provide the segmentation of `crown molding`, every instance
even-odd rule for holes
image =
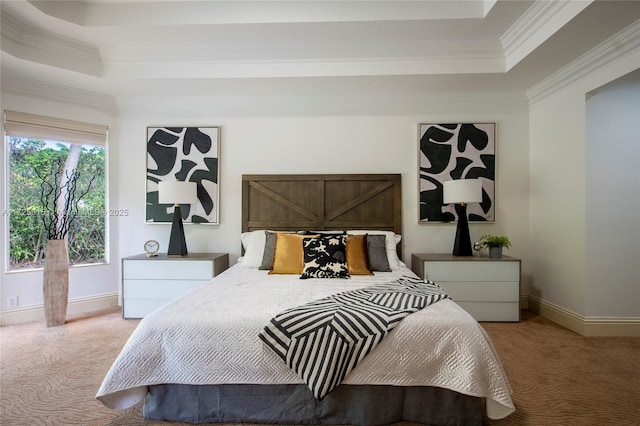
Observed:
[[[378,43],[374,45],[369,42],[345,43],[339,46],[328,43],[320,43],[309,45],[292,42],[272,44],[266,43],[218,43],[194,44],[187,46],[159,45],[151,46],[135,46],[124,44],[105,46],[100,50],[103,64],[115,65],[122,63],[164,62],[176,60],[187,62],[241,62],[246,61],[261,62],[316,61],[314,62],[349,60],[396,60],[404,58],[423,60],[433,57],[442,59],[463,58],[503,57],[503,46],[497,41],[490,40],[460,41],[424,41],[414,41]]]
[[[16,57],[49,65],[60,68],[84,73],[89,75],[98,76],[102,74],[102,63],[99,50],[96,46],[28,25],[2,10],[0,14],[0,32],[2,36],[2,50]]]
[[[112,111],[174,111],[178,109],[188,111],[207,111],[207,113],[228,116],[295,116],[311,114],[326,115],[344,114],[349,115],[399,115],[431,113],[439,113],[450,111],[457,113],[476,113],[480,111],[503,111],[524,112],[528,111],[528,103],[524,93],[495,92],[422,94],[413,96],[399,95],[337,95],[333,96],[313,95],[301,97],[297,95],[275,96],[214,96],[113,96],[37,80],[3,72],[1,84],[3,93],[10,93]]]
[[[224,78],[306,77],[329,76],[367,76],[390,75],[487,73],[499,73],[504,71],[504,58],[501,46],[497,43],[478,41],[471,45],[462,42],[436,43],[403,43],[387,46],[385,54],[371,55],[366,46],[354,46],[331,50],[329,46],[318,47],[311,56],[308,47],[291,45],[273,47],[253,46],[242,46],[238,48],[226,46],[159,47],[148,48],[125,46],[110,47],[102,50],[105,78],[184,78],[212,79]]]
[[[503,58],[414,59],[405,59],[399,60],[388,59],[336,60],[273,61],[213,62],[191,63],[187,66],[183,63],[162,63],[148,62],[135,65],[111,66],[105,67],[105,80],[150,79],[174,79],[178,74],[180,79],[227,79],[272,78],[323,77],[403,76],[416,75],[431,75],[492,74],[500,73],[504,66]]]
[[[465,95],[447,94],[404,96],[382,95],[306,96],[302,98],[298,96],[231,96],[217,97],[213,96],[153,97],[118,97],[117,102],[119,111],[138,112],[179,110],[205,112],[214,115],[248,117],[276,116],[329,115],[398,115],[455,113],[476,114],[480,111],[486,112],[495,111],[527,112],[528,104],[524,94],[505,93],[501,94],[492,93],[463,94]]]
[[[88,91],[67,86],[60,85],[24,77],[9,73],[3,72],[1,78],[2,93],[11,93],[50,100],[70,103],[88,107],[104,109],[112,111],[116,108],[115,98],[109,95]]]
[[[500,39],[504,51],[506,70],[510,69],[523,59],[579,13],[589,6],[593,0],[552,1],[541,0],[536,0],[534,4],[506,31]]]
[[[638,21],[610,38],[532,87],[526,92],[530,105],[587,75],[627,54],[632,50],[640,48],[640,21]]]

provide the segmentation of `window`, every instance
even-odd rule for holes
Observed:
[[[70,265],[101,263],[106,261],[106,196],[105,189],[106,143],[107,127],[97,125],[9,111],[5,111],[5,142],[8,148],[7,186],[8,208],[5,212],[9,239],[9,255],[8,270],[19,270],[43,267],[47,234],[42,217],[46,210],[42,201],[43,180],[53,185],[59,185],[60,176],[67,176],[77,172],[75,195],[78,200],[74,219],[67,235]]]

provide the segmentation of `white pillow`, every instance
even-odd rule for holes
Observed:
[[[399,258],[397,254],[396,246],[400,243],[401,239],[401,235],[396,234],[392,231],[372,230],[348,230],[346,234],[355,235],[369,234],[374,235],[385,235],[385,239],[386,251],[389,264],[391,270],[406,266]]]
[[[248,268],[258,268],[262,262],[266,240],[266,234],[264,230],[258,230],[248,233],[244,233],[249,235],[241,236],[245,250],[241,265]]]
[[[249,242],[252,232],[244,232],[242,233],[241,234],[241,242],[244,249],[246,252]]]

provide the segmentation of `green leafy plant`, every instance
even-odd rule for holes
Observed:
[[[48,144],[41,140],[26,138],[9,137],[9,208],[2,211],[4,215],[9,215],[9,270],[40,268],[44,265],[44,250],[48,237],[48,231],[42,218],[46,211],[42,206],[41,195],[41,180],[38,175],[50,174],[51,163],[57,164],[58,160],[65,161],[69,154],[69,144]],[[69,227],[67,236],[70,265],[105,262],[105,224],[107,216],[105,210],[105,148],[84,144],[77,167],[78,175],[76,200],[79,200],[77,214],[74,220],[68,223]],[[80,201],[78,195],[87,192]],[[90,191],[85,191],[90,185]]]
[[[508,248],[511,246],[511,242],[507,236],[502,236],[486,234],[480,238],[480,244],[484,247],[492,248],[493,247],[501,247]]]

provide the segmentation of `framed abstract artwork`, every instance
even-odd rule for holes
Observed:
[[[193,182],[197,183],[197,204],[181,205],[182,218],[185,223],[219,224],[219,191],[220,127],[147,127],[146,215],[146,223],[172,223],[174,206],[170,204],[162,204],[158,202],[158,183],[166,180]]]
[[[419,223],[432,223],[457,221],[458,215],[454,205],[443,205],[443,182],[458,179],[479,179],[482,184],[482,201],[478,203],[471,203],[467,205],[468,222],[495,222],[495,164],[496,123],[425,124],[420,123],[419,131]]]

